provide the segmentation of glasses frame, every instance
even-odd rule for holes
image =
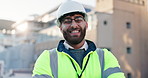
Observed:
[[[75,23],[79,24],[84,21],[85,21],[84,17],[82,16],[75,16],[73,20],[72,18],[68,17],[65,17],[62,21],[61,23],[66,26],[71,26],[73,21],[74,20],[75,22]],[[66,22],[66,20],[67,20],[67,21]]]

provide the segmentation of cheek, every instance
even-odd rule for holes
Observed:
[[[64,25],[65,24],[61,24],[61,28],[63,29],[67,29],[69,27]]]
[[[66,31],[68,28],[65,26],[61,26],[60,28],[61,32]]]
[[[85,27],[87,29],[88,28],[88,24],[85,22],[84,22],[80,24],[83,30]]]

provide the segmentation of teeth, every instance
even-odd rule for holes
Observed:
[[[75,31],[77,30],[70,32],[72,33],[78,33],[80,31]]]

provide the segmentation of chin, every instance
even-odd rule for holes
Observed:
[[[69,38],[65,39],[67,38],[64,39],[69,43],[74,45],[78,44],[82,42],[84,38],[80,37],[81,38]]]

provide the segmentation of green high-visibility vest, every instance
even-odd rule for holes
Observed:
[[[40,55],[35,64],[35,66],[33,72],[33,78],[125,78],[124,74],[125,73],[121,72],[119,64],[117,60],[113,54],[106,49],[97,49],[94,51],[89,52],[84,58],[83,61],[82,66],[82,70],[79,65],[71,56],[64,52],[58,52],[57,48],[52,50],[46,50]]]

